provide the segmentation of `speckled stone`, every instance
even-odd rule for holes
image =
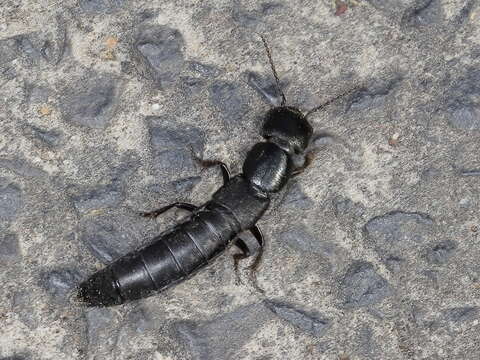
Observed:
[[[475,0],[254,1],[250,0],[193,2],[126,0],[6,1],[0,5],[0,340],[0,359],[141,360],[234,359],[262,360],[293,359],[311,360],[352,359],[479,359],[480,209],[480,4]],[[251,273],[252,258],[240,262],[236,271],[232,256],[239,250],[232,246],[204,271],[160,294],[111,309],[83,307],[75,298],[77,283],[126,253],[142,246],[186,217],[186,212],[173,210],[153,220],[139,215],[178,200],[203,205],[223,182],[218,168],[203,169],[193,156],[222,161],[237,175],[249,149],[260,140],[265,112],[282,101],[259,33],[266,37],[287,104],[305,111],[321,106],[307,117],[315,131],[310,146],[314,162],[277,194],[259,224],[266,241],[263,260],[256,273]],[[256,239],[242,235],[255,253]],[[303,164],[303,156],[296,156],[295,165]],[[342,92],[348,94],[328,103]]]

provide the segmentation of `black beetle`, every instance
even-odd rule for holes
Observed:
[[[293,163],[293,156],[304,155],[314,131],[307,120],[308,115],[323,108],[350,91],[336,97],[304,114],[299,109],[286,105],[286,99],[280,88],[279,81],[272,59],[270,50],[264,37],[260,35],[266,50],[276,83],[277,89],[282,98],[281,105],[273,108],[267,114],[261,133],[266,141],[255,144],[249,152],[243,165],[243,173],[230,178],[230,173],[226,165],[218,161],[201,161],[204,166],[220,165],[224,179],[224,185],[212,195],[212,199],[200,206],[183,203],[175,203],[143,215],[154,217],[174,207],[180,208],[193,212],[187,220],[155,238],[150,245],[123,256],[79,285],[78,298],[88,306],[110,306],[146,297],[163,290],[190,277],[208,264],[226,249],[233,241],[242,250],[242,254],[236,257],[236,261],[249,256],[250,252],[245,242],[237,236],[242,232],[248,230],[254,235],[260,246],[260,251],[252,266],[253,270],[259,264],[264,243],[262,233],[256,225],[269,206],[272,195],[281,190],[290,178],[302,172],[312,159],[308,155],[303,166],[296,168]]]

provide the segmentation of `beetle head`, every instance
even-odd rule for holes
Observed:
[[[313,130],[306,118],[300,110],[294,107],[286,106],[280,106],[272,109],[267,113],[262,132],[263,137],[276,144],[290,154],[298,154],[304,152],[308,145],[312,135]]]

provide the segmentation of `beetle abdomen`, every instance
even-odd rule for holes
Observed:
[[[155,238],[150,245],[126,255],[117,260],[101,271],[95,274],[80,285],[79,298],[89,306],[108,306],[146,297],[167,288],[192,275],[205,266],[221,252],[237,234],[238,230],[233,219],[229,219],[227,215],[220,212],[208,209],[203,209],[196,213],[186,222],[175,227],[170,231]]]
[[[151,244],[147,246],[122,257],[95,274],[80,285],[79,298],[89,306],[107,306],[120,304],[126,301],[144,298],[169,287],[192,275],[205,266],[222,252],[236,236],[241,231],[247,229],[254,224],[267,208],[269,203],[269,199],[257,198],[252,194],[247,181],[239,176],[234,178],[215,193],[212,200],[191,215],[190,219],[155,238]]]

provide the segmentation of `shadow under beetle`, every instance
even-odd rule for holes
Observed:
[[[249,152],[243,165],[243,173],[231,178],[227,166],[219,161],[200,161],[205,166],[220,165],[224,181],[223,186],[213,194],[212,199],[200,206],[178,202],[142,215],[151,217],[155,217],[174,207],[192,211],[191,217],[155,238],[150,245],[130,253],[118,259],[80,284],[77,297],[88,306],[108,306],[121,304],[125,302],[150,296],[190,277],[203,268],[219,255],[233,242],[243,253],[235,256],[235,263],[251,254],[247,244],[237,235],[247,230],[253,234],[261,247],[252,266],[253,271],[259,265],[264,243],[262,234],[256,223],[262,216],[269,206],[272,195],[281,190],[290,178],[302,172],[311,162],[311,153],[305,154],[314,130],[306,119],[310,114],[323,108],[351,91],[341,94],[304,114],[297,108],[286,105],[286,99],[280,88],[278,76],[274,66],[270,50],[264,37],[260,35],[276,82],[276,88],[282,99],[281,104],[268,111],[262,130],[265,141],[255,144]],[[299,168],[293,166],[293,156],[306,155],[304,165]]]

